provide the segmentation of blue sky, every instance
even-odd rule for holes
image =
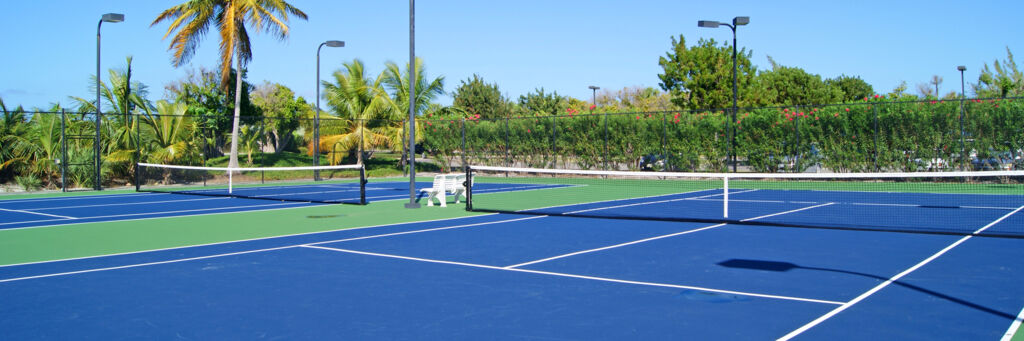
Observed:
[[[942,76],[941,94],[960,89],[957,65],[967,65],[966,81],[975,82],[982,65],[1006,58],[1006,47],[1018,54],[1024,53],[1024,31],[1017,22],[1024,10],[1022,1],[703,1],[607,0],[419,1],[416,7],[416,53],[425,60],[429,77],[445,76],[445,90],[450,92],[471,75],[478,74],[513,99],[538,87],[582,99],[590,99],[589,84],[612,90],[632,86],[658,86],[658,58],[670,50],[670,37],[682,34],[691,47],[699,38],[732,39],[728,28],[697,28],[700,19],[727,21],[736,16],[751,16],[750,24],[739,29],[739,46],[753,51],[753,61],[761,70],[769,67],[767,55],[782,65],[796,66],[828,78],[842,74],[860,76],[880,92],[888,92],[905,80],[911,92],[934,75]],[[134,56],[134,78],[150,86],[150,100],[162,99],[164,84],[183,78],[189,68],[215,68],[217,61],[217,36],[210,33],[189,65],[176,69],[171,66],[167,40],[161,40],[168,24],[149,26],[158,13],[182,0],[116,0],[82,1],[62,0],[54,1],[11,1],[4,4],[5,24],[0,34],[4,52],[0,54],[0,95],[8,106],[45,107],[54,102],[70,105],[69,95],[90,98],[89,78],[95,71],[95,29],[101,14],[111,12],[125,13],[126,22],[102,25],[102,70],[125,67],[125,56]],[[362,60],[373,75],[381,71],[386,60],[406,64],[409,56],[408,0],[351,1],[291,0],[292,4],[308,13],[309,21],[291,20],[291,37],[282,43],[265,34],[254,35],[249,81],[257,84],[267,81],[282,83],[312,102],[315,91],[316,46],[323,40],[346,40],[346,48],[324,48],[321,54],[322,79],[354,57]],[[439,102],[450,104],[448,95]]]

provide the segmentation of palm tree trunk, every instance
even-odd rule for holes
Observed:
[[[236,79],[235,100],[233,122],[230,151],[229,163],[228,168],[236,168],[239,166],[238,159],[238,143],[239,131],[240,111],[241,89],[241,58],[234,56],[237,60]]]

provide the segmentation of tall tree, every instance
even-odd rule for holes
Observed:
[[[383,86],[384,73],[371,80],[365,73],[364,64],[357,59],[343,65],[344,69],[333,72],[333,81],[324,80],[322,84],[327,105],[335,116],[323,118],[322,126],[325,131],[321,136],[319,141],[311,141],[319,144],[321,152],[328,153],[331,164],[336,164],[354,150],[370,148],[376,146],[392,146],[391,130],[392,126],[383,122],[399,116],[401,112],[397,103],[389,97]],[[362,163],[363,153],[357,153],[357,162]],[[314,150],[311,145],[308,151]]]
[[[824,84],[839,88],[843,93],[842,100],[846,102],[850,102],[872,96],[875,94],[872,86],[859,77],[855,76],[840,75],[840,76],[826,80]]]
[[[824,83],[819,75],[808,73],[801,68],[776,65],[772,70],[760,73],[757,78],[757,86],[760,100],[765,101],[761,105],[806,105],[835,103],[842,99],[844,93],[837,87]]]
[[[1019,96],[1024,95],[1024,73],[1021,72],[1015,61],[1011,50],[1007,46],[1007,58],[1001,62],[998,59],[994,61],[991,69],[987,63],[984,66],[979,77],[978,83],[972,86],[975,92],[978,97],[998,97],[1002,98]]]
[[[281,84],[266,82],[251,93],[251,102],[262,111],[265,129],[270,136],[269,146],[274,153],[279,153],[290,147],[294,131],[299,128],[301,119],[307,117],[307,113],[311,111],[308,103],[301,97],[296,98],[292,90]]]
[[[661,88],[671,94],[673,101],[677,106],[687,109],[716,109],[731,108],[733,99],[732,86],[733,63],[732,58],[732,46],[727,43],[720,45],[713,39],[700,39],[695,47],[688,48],[682,35],[677,39],[672,36],[672,49],[658,60],[664,72],[659,75]],[[741,106],[750,99],[745,95],[753,83],[756,71],[750,60],[751,53],[744,48],[737,51],[737,77],[738,99]]]
[[[464,111],[471,117],[490,118],[503,118],[509,115],[511,111],[511,105],[507,99],[501,93],[497,84],[489,84],[485,82],[483,78],[475,74],[471,77],[461,81],[461,85],[455,89],[453,96],[453,106]]]
[[[556,115],[564,110],[568,107],[567,97],[559,95],[557,92],[546,93],[543,88],[539,88],[530,93],[519,96],[519,107],[524,114],[533,115],[531,114]]]
[[[303,19],[309,18],[305,13],[283,0],[189,0],[184,3],[165,10],[153,21],[152,26],[164,21],[170,21],[171,25],[165,34],[164,39],[174,34],[169,50],[173,50],[172,64],[177,67],[187,62],[194,54],[203,36],[212,26],[217,28],[220,38],[220,52],[221,86],[228,87],[233,60],[239,73],[252,58],[251,44],[246,24],[251,25],[257,32],[261,31],[269,33],[281,40],[287,39],[289,31],[287,23],[290,14]],[[235,77],[235,103],[229,167],[238,167],[238,135],[241,100],[242,77]]]

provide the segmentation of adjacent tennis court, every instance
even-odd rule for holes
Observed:
[[[229,197],[148,193],[14,200],[0,200],[0,218],[11,227],[0,231],[0,242],[13,240],[46,250],[54,236],[75,233],[83,250],[111,233],[139,233],[140,238],[118,242],[153,245],[131,252],[91,251],[72,256],[17,262],[8,254],[0,267],[0,328],[9,338],[128,338],[132,337],[220,339],[259,338],[409,338],[706,339],[863,339],[879,337],[907,339],[1011,339],[1024,313],[1024,217],[1020,185],[1002,180],[914,180],[730,179],[727,189],[710,175],[705,179],[667,174],[553,174],[521,169],[480,169],[471,175],[469,212],[449,198],[449,208],[401,209],[401,198],[409,198],[408,182],[375,180],[365,182],[368,205],[335,205]],[[293,223],[263,237],[240,232],[283,221]],[[205,233],[221,239],[199,238]]]

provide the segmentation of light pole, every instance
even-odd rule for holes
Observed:
[[[420,204],[416,200],[415,175],[415,86],[416,83],[415,74],[415,28],[414,24],[415,4],[415,0],[410,0],[409,3],[409,66],[409,110],[408,114],[409,126],[408,124],[409,136],[408,147],[410,184],[409,185],[409,202],[404,205],[405,208],[420,208]]]
[[[966,161],[967,156],[965,152],[964,133],[964,101],[965,97],[964,90],[964,72],[966,69],[966,67],[961,65],[962,66],[957,66],[957,70],[961,72],[961,86],[960,111],[960,115],[959,120],[961,136],[960,135],[961,153],[961,169],[966,171]]]
[[[728,130],[730,131],[731,149],[730,155],[732,159],[733,168],[733,172],[737,172],[736,145],[735,123],[737,116],[737,61],[737,50],[736,27],[749,24],[749,16],[740,16],[734,18],[731,25],[723,22],[702,20],[698,21],[698,27],[716,28],[721,25],[729,27],[732,31],[733,35],[733,52],[732,56],[733,62],[733,101],[732,114]]]
[[[101,40],[100,29],[103,22],[117,23],[124,21],[124,15],[117,13],[103,14],[97,26],[96,75],[96,106],[95,129],[94,154],[95,175],[94,190],[102,190],[101,179],[101,145],[100,141],[101,109],[101,87],[100,83],[101,78],[100,71],[101,65],[100,61],[101,51]]]
[[[316,64],[316,109],[314,123],[313,142],[314,140],[313,161],[313,166],[319,166],[319,159],[320,155],[319,146],[319,137],[320,97],[320,51],[323,46],[334,47],[344,47],[345,45],[344,41],[333,40],[329,40],[320,44],[317,49]],[[319,182],[319,174],[318,170],[314,170],[314,180]]]
[[[600,89],[600,87],[594,86],[592,85],[587,87],[593,91],[593,104],[596,108],[596,90]]]

